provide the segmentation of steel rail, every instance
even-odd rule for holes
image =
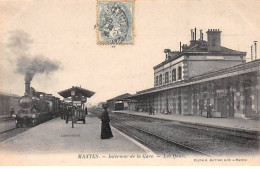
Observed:
[[[11,131],[16,129],[16,127],[3,131],[0,132],[0,135]]]
[[[201,151],[185,145],[178,142],[174,140],[170,140],[164,137],[159,135],[146,130],[142,129],[138,127],[123,123],[117,120],[113,119],[111,120],[113,121],[117,121],[117,122],[125,125],[132,128],[136,128],[135,129],[148,134],[161,139],[172,144],[177,145],[181,147],[190,150],[188,151],[193,150],[191,151],[198,153],[196,154],[200,154],[211,157],[213,156],[211,155]]]
[[[118,127],[120,126],[113,124],[115,123],[111,123],[111,125],[122,132],[126,134],[132,138],[133,138],[143,144],[154,149],[158,152],[163,153],[161,154],[165,154],[166,153],[162,150],[144,141],[140,138],[132,134],[126,130],[121,127]]]

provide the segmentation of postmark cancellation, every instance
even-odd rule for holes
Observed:
[[[133,44],[134,40],[134,0],[97,0],[97,44],[100,45],[129,45]]]

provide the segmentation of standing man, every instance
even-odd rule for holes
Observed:
[[[212,105],[209,103],[207,106],[207,118],[211,118]]]
[[[150,104],[149,109],[149,115],[152,115],[152,106]]]
[[[68,106],[66,106],[65,113],[66,123],[68,123],[69,117],[69,111],[70,111]]]
[[[15,114],[14,108],[12,108],[10,112],[11,116],[11,118],[13,114]]]
[[[85,105],[85,115],[88,115],[87,105],[86,107]]]

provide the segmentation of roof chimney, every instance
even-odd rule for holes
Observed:
[[[202,40],[202,29],[200,29],[200,40]]]
[[[180,44],[180,53],[182,50],[181,45],[181,41]]]
[[[257,58],[257,41],[254,41],[255,49],[255,61]]]
[[[171,50],[169,49],[165,49],[164,52],[166,55],[166,59],[164,60],[168,60],[169,58],[169,52],[171,52]]]
[[[251,45],[251,61],[253,61],[253,45]]]
[[[196,26],[195,28],[195,42],[196,40]]]
[[[208,51],[220,51],[221,49],[221,36],[220,38],[221,31],[219,31],[219,29],[211,29],[206,32],[207,33],[208,47]]]
[[[193,29],[191,29],[191,40],[193,40]]]

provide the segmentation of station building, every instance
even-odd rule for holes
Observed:
[[[131,96],[131,94],[127,93],[121,95],[115,97],[108,100],[107,101],[108,109],[112,111],[113,110],[123,110],[128,109],[128,103],[130,100],[126,98]]]
[[[13,107],[15,112],[16,111],[20,109],[19,108],[18,102],[20,98],[20,96],[14,94],[2,93],[1,91],[0,96],[0,115],[10,115],[10,112]]]
[[[180,43],[180,51],[171,51],[169,48],[164,50],[166,56],[164,61],[154,67],[154,87],[140,91],[130,97],[129,109],[139,111],[148,111],[151,106],[156,113],[174,114],[191,115],[201,115],[205,114],[206,105],[210,102],[213,106],[212,116],[219,117],[225,117],[258,118],[260,109],[259,100],[259,82],[260,60],[256,60],[245,63],[246,52],[237,51],[221,46],[221,31],[218,29],[209,29],[207,32],[207,41],[203,40],[203,34],[201,29],[198,41],[196,38],[196,27],[195,30],[191,30],[191,39],[189,45]]]

